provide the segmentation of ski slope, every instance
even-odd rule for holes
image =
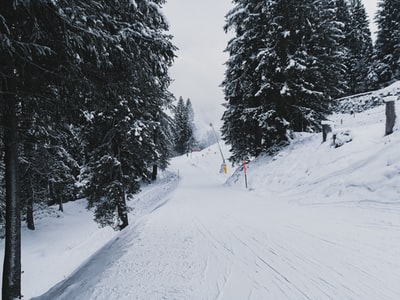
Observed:
[[[331,117],[337,125],[333,133],[346,132],[351,141],[338,148],[333,147],[331,138],[324,144],[319,134],[299,134],[287,148],[274,157],[261,157],[248,164],[248,190],[244,185],[244,176],[240,167],[236,170],[228,166],[229,174],[219,174],[222,160],[217,146],[174,159],[169,169],[157,183],[144,188],[132,203],[131,225],[119,233],[93,227],[81,201],[65,207],[67,212],[58,218],[46,217],[39,222],[37,232],[23,232],[23,269],[23,294],[28,298],[44,300],[79,299],[95,300],[168,299],[330,299],[400,300],[400,133],[398,125],[393,135],[384,137],[384,107],[380,106],[364,113],[353,115],[335,115]],[[223,146],[224,155],[228,157],[228,150]],[[58,239],[51,235],[57,229]],[[400,116],[399,101],[396,115]]]

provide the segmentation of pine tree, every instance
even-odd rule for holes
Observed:
[[[395,79],[395,80],[400,79],[400,2],[397,0],[380,0],[378,3],[378,9],[376,17],[376,20],[378,28],[376,44],[375,44],[377,55],[379,62],[376,69],[380,83],[387,83]]]
[[[193,133],[190,124],[190,119],[189,112],[182,97],[180,97],[176,106],[174,109],[174,146],[175,152],[179,155],[181,155],[189,152],[190,150]]]
[[[267,46],[268,41],[265,38],[265,32],[268,25],[272,23],[272,17],[270,13],[272,6],[272,1],[259,2],[249,1],[234,1],[236,7],[228,13],[225,28],[226,31],[231,30],[235,30],[235,37],[230,40],[226,49],[230,56],[228,61],[226,62],[227,70],[225,74],[225,79],[222,84],[228,105],[227,109],[222,118],[224,123],[221,129],[223,137],[227,144],[231,145],[232,161],[240,161],[251,156],[256,156],[260,154],[262,150],[261,146],[262,142],[260,121],[257,118],[259,114],[258,111],[262,111],[262,100],[258,93],[262,86],[262,76],[260,68],[258,68],[259,60],[258,53]]]
[[[173,121],[171,117],[164,113],[160,113],[160,115],[157,120],[156,125],[154,131],[155,157],[155,161],[153,163],[153,168],[151,178],[153,181],[157,179],[158,173],[158,169],[165,170],[169,164],[169,161],[172,155],[174,145],[173,142]]]
[[[22,209],[26,215],[26,219],[28,228],[34,230],[33,208],[35,203],[40,206],[47,205],[59,204],[59,210],[63,211],[63,203],[76,199],[76,190],[75,185],[79,171],[79,166],[77,160],[70,154],[75,138],[69,128],[63,128],[63,123],[58,125],[43,116],[40,118],[34,114],[30,114],[31,119],[29,128],[23,131],[24,137],[20,147],[20,192]],[[26,121],[21,123],[25,125]]]
[[[90,207],[95,207],[95,219],[102,225],[110,225],[122,229],[128,225],[127,195],[138,192],[140,178],[150,182],[155,165],[166,166],[169,155],[165,131],[161,126],[166,118],[164,110],[173,97],[167,90],[169,83],[168,69],[174,57],[174,48],[165,32],[169,27],[160,12],[161,1],[150,1],[134,4],[130,1],[104,1],[104,10],[102,17],[106,28],[112,28],[109,34],[113,36],[107,46],[108,57],[105,64],[100,66],[101,77],[95,91],[86,104],[87,125],[84,134],[87,144],[87,154],[89,158],[85,173],[88,184],[86,189]]]
[[[5,252],[3,269],[2,300],[21,298],[21,249],[20,216],[20,205],[18,185],[18,142],[17,131],[18,121],[17,117],[18,93],[23,85],[24,75],[24,66],[32,64],[32,56],[44,56],[49,54],[49,48],[41,45],[35,41],[37,32],[36,19],[29,13],[32,7],[44,5],[41,1],[34,3],[24,3],[7,0],[0,3],[0,90],[3,132],[4,146],[6,210],[6,223]]]
[[[352,28],[350,27],[352,26],[351,22],[352,22],[350,10],[349,5],[347,0],[337,0],[334,2],[335,8],[335,19],[341,31],[342,38],[338,40],[338,48],[340,48],[343,53],[342,58],[342,62],[346,72],[344,72],[342,80],[343,81],[341,94],[337,95],[337,97],[348,95],[350,93],[351,77],[352,76],[350,66],[351,68],[350,55],[351,51],[349,41]]]
[[[351,21],[348,27],[349,29],[346,35],[346,47],[350,50],[347,62],[348,69],[349,93],[354,94],[365,92],[374,88],[374,76],[371,71],[373,63],[374,52],[370,29],[369,28],[369,24],[365,8],[361,0],[351,0],[349,8]]]
[[[313,101],[316,106],[315,110],[319,116],[318,118],[323,118],[324,115],[331,112],[331,99],[343,96],[348,88],[348,84],[346,77],[347,70],[345,63],[349,50],[344,41],[346,37],[346,24],[348,21],[348,13],[346,10],[346,4],[341,1],[331,0],[324,0],[319,3],[313,2],[313,10],[312,14],[313,24],[316,24],[316,29],[312,31],[312,37],[306,43],[311,50],[309,52],[312,58],[316,60],[316,64],[312,64],[312,70],[317,72],[311,72],[312,79],[310,81],[315,88],[315,93],[322,92],[322,97],[318,100]]]
[[[195,117],[195,116],[192,104],[190,98],[188,98],[185,103],[186,109],[188,116],[188,123],[190,135],[189,145],[190,149],[193,149],[193,147],[197,146],[196,134]]]
[[[43,162],[44,157],[55,162],[53,169],[47,169],[46,173],[58,176],[57,172],[63,169],[55,165],[61,163],[59,155],[60,151],[47,152],[44,156],[37,155],[37,149],[44,149],[40,142],[46,144],[42,135],[48,133],[50,127],[60,133],[60,140],[53,135],[52,143],[56,149],[62,141],[61,136],[68,132],[67,119],[76,115],[77,110],[70,109],[76,107],[71,100],[78,97],[65,97],[66,93],[72,94],[72,85],[82,82],[82,73],[78,65],[78,53],[91,53],[97,44],[91,39],[86,39],[87,44],[82,44],[83,34],[88,28],[83,28],[79,32],[79,26],[72,26],[71,22],[66,18],[65,11],[72,13],[81,10],[82,0],[74,3],[73,9],[70,9],[68,1],[60,1],[56,3],[45,1],[36,1],[34,2],[22,2],[17,5],[15,12],[19,19],[19,26],[15,26],[17,39],[13,40],[10,32],[11,47],[2,49],[4,54],[3,58],[8,62],[12,62],[17,77],[16,98],[19,108],[18,114],[20,119],[21,145],[20,169],[23,174],[35,175],[28,170],[35,164],[40,167],[48,164]],[[44,195],[44,190],[47,190],[48,183],[44,180],[33,180],[28,183],[20,182],[25,189],[21,194],[21,202],[23,210],[27,209],[27,219],[32,221],[32,192],[36,195]],[[76,80],[73,84],[66,85],[67,77]],[[29,180],[29,176],[23,176],[21,180]],[[81,85],[73,91],[82,91]],[[20,43],[21,38],[28,41]],[[31,192],[27,193],[29,185]],[[3,45],[10,45],[9,41]],[[30,221],[30,228],[34,224]],[[4,29],[8,26],[5,22]]]
[[[169,156],[166,129],[162,127],[167,118],[163,110],[171,102],[172,96],[167,90],[170,81],[168,70],[174,57],[174,48],[170,41],[171,37],[166,34],[167,24],[160,11],[162,0],[144,2],[88,0],[32,1],[19,1],[7,0],[0,3],[0,83],[2,138],[4,151],[6,240],[3,276],[2,299],[15,299],[21,297],[20,222],[19,179],[23,179],[22,199],[27,201],[28,219],[32,216],[32,202],[50,194],[62,203],[65,197],[72,196],[78,158],[87,168],[92,167],[91,180],[99,174],[91,183],[100,185],[89,195],[100,222],[109,224],[113,214],[117,210],[121,227],[127,226],[127,213],[124,193],[138,191],[138,178],[148,176],[151,166],[158,164],[165,168]],[[77,130],[84,141],[85,151],[76,151],[78,147],[67,142],[71,129],[84,125],[91,125]],[[21,134],[21,145],[18,147],[17,128]],[[107,209],[99,213],[103,204]],[[18,168],[18,158],[22,162]],[[88,122],[80,124],[83,119]]]
[[[20,297],[21,289],[20,212],[20,201],[18,183],[20,176],[18,164],[18,146],[17,129],[20,124],[19,119],[26,111],[26,107],[32,108],[34,104],[46,98],[32,95],[41,95],[42,88],[46,87],[50,84],[49,79],[56,76],[48,76],[49,73],[55,74],[48,64],[43,64],[54,52],[49,45],[48,36],[57,37],[60,33],[57,23],[50,22],[59,12],[54,3],[47,1],[10,1],[1,1],[0,8],[0,70],[1,80],[0,84],[2,123],[4,130],[4,145],[6,205],[6,244],[3,274],[3,285],[2,289],[3,299],[15,299]],[[21,139],[25,137],[22,129]]]
[[[313,1],[286,0],[257,2],[244,0],[235,2],[237,6],[228,14],[226,28],[235,30],[236,35],[228,44],[227,50],[230,55],[223,85],[228,107],[223,117],[224,124],[222,130],[226,142],[232,146],[232,161],[238,161],[248,157],[257,156],[262,152],[269,153],[286,144],[291,130],[298,131],[318,130],[321,119],[330,111],[331,99],[343,94],[346,87],[344,61],[347,51],[342,47],[343,33],[341,28],[343,24],[339,22],[335,0]]]

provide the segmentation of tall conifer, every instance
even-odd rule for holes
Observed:
[[[374,52],[370,29],[369,28],[369,23],[365,8],[361,0],[351,0],[349,6],[350,16],[351,20],[346,40],[348,49],[350,50],[347,62],[348,69],[349,91],[350,94],[362,93],[374,88],[374,76],[372,73],[372,69]]]
[[[305,131],[318,130],[321,119],[330,111],[332,98],[342,95],[346,87],[344,59],[348,51],[341,45],[344,38],[342,29],[343,23],[339,22],[335,1],[331,0],[316,1],[282,0],[260,1],[237,0],[235,8],[228,13],[225,29],[234,31],[235,35],[229,42],[227,48],[229,56],[225,78],[222,84],[228,105],[223,117],[224,123],[222,129],[223,137],[231,147],[232,155],[231,160],[238,161],[248,157],[256,156],[263,152],[271,153],[287,142],[290,131]]]
[[[379,62],[377,69],[380,83],[387,83],[395,79],[400,79],[400,1],[396,0],[379,0],[378,5],[378,9],[376,17],[376,20],[378,28],[376,44],[375,44],[377,55]]]

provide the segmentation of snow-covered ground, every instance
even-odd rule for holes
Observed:
[[[332,133],[327,142],[322,143],[322,135],[304,134],[298,135],[289,147],[274,157],[261,157],[251,162],[247,167],[248,189],[244,186],[243,170],[228,168],[229,174],[219,174],[222,160],[217,146],[174,159],[169,169],[157,183],[145,187],[132,203],[131,225],[118,234],[108,229],[98,229],[82,201],[66,204],[64,213],[52,212],[39,218],[36,232],[23,231],[23,293],[25,297],[44,300],[99,299],[230,299],[400,299],[400,125],[391,136],[384,136],[385,117],[384,106],[379,106],[369,111],[353,115],[335,115],[331,118],[337,122],[334,131],[339,138],[344,131],[349,142],[338,148],[332,146]],[[397,115],[400,119],[400,101],[397,101]],[[1,241],[0,255],[3,256],[3,241]],[[228,151],[223,147],[224,155],[228,157]]]

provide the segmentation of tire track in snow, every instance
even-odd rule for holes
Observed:
[[[241,231],[243,235],[239,236],[227,228],[221,227],[218,233],[218,237],[205,227],[207,226],[197,219],[196,226],[200,233],[210,244],[213,249],[217,249],[216,260],[221,261],[223,256],[229,266],[225,266],[230,270],[235,269],[240,271],[243,275],[248,276],[248,280],[252,283],[253,287],[251,289],[259,290],[262,288],[268,290],[268,288],[260,282],[256,280],[249,273],[249,263],[248,258],[252,258],[253,262],[250,268],[254,268],[255,272],[260,272],[256,269],[263,270],[261,273],[272,273],[271,280],[281,295],[285,295],[285,298],[292,299],[294,295],[301,295],[301,299],[313,299],[295,285],[286,275],[271,263],[266,260],[264,248],[261,255],[253,244],[243,239],[243,237],[247,237],[249,241],[253,240],[257,240],[255,237]],[[224,275],[224,280],[223,289],[219,285],[217,290],[218,294],[217,299],[221,299],[224,294],[224,290],[229,283],[227,279],[232,278],[232,270],[228,276]],[[272,250],[267,253],[266,257],[271,255],[275,257],[280,256]],[[251,291],[250,295],[257,295]],[[203,275],[203,278],[207,278],[207,275]],[[237,249],[237,245],[242,245]],[[238,219],[234,221],[239,223]]]

